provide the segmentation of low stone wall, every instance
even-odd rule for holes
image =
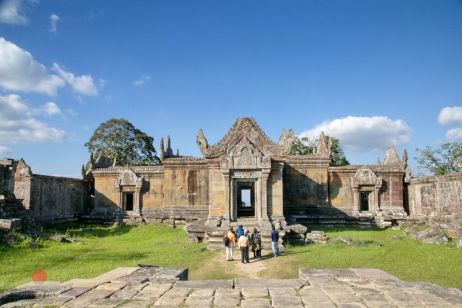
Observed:
[[[144,208],[142,211],[144,219],[149,222],[164,222],[171,224],[175,224],[179,222],[189,222],[201,219],[206,219],[208,215],[208,205],[203,205],[199,206],[195,205],[196,206],[172,206],[160,208]]]
[[[83,213],[85,207],[89,201],[88,196],[87,187],[84,181],[77,179],[39,175],[33,175],[30,182],[30,207],[36,222],[45,224],[62,222],[76,220],[79,214]]]
[[[447,175],[428,177],[420,179],[412,179],[408,186],[408,199],[410,216],[414,218],[419,218],[428,221],[455,221],[462,222],[462,172]]]

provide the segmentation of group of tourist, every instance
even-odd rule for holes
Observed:
[[[255,228],[253,229],[253,233],[250,233],[249,229],[244,229],[242,225],[239,225],[236,231],[231,227],[225,235],[223,239],[224,245],[226,248],[226,260],[231,261],[233,260],[233,251],[237,243],[237,245],[240,250],[241,254],[241,263],[249,263],[249,249],[253,250],[253,259],[261,259],[262,242],[261,233]],[[279,239],[279,233],[273,226],[271,234],[272,244],[272,248],[273,256],[276,257],[279,255],[278,243]]]

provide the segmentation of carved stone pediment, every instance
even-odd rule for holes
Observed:
[[[249,142],[260,152],[262,156],[268,156],[270,157],[280,155],[287,155],[287,147],[282,146],[273,142],[262,130],[253,118],[238,118],[222,140],[213,145],[209,145],[201,129],[197,136],[196,140],[204,157],[209,158],[214,158],[227,155],[233,151],[235,147],[240,145],[243,142]],[[245,152],[240,155],[247,155]]]
[[[124,169],[115,180],[114,184],[115,188],[120,189],[124,186],[132,186],[136,189],[138,190],[142,188],[143,182],[143,178],[137,175],[132,169],[128,168]]]
[[[398,155],[394,146],[392,145],[386,152],[384,161],[383,165],[401,165],[402,163]]]
[[[282,148],[285,153],[290,153],[291,150],[293,145],[296,140],[296,136],[292,129],[289,129],[287,132],[284,128],[279,138],[278,145]]]
[[[269,156],[265,156],[255,144],[251,140],[249,136],[246,136],[231,148],[229,152],[222,156],[220,160],[220,167],[223,169],[254,169],[271,168],[271,159]]]
[[[377,176],[372,169],[368,168],[361,168],[356,171],[356,172],[352,179],[352,184],[353,188],[357,188],[360,186],[373,186],[378,189],[382,186],[382,178]]]
[[[20,159],[17,164],[16,166],[15,177],[28,177],[32,176],[32,172],[30,166],[22,159]]]

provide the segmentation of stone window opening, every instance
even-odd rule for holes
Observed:
[[[361,193],[360,191],[360,211],[369,211],[369,202],[370,192],[366,192],[362,191]]]
[[[123,197],[124,209],[126,211],[133,211],[134,209],[134,193],[132,192],[126,192],[128,193],[123,193]]]

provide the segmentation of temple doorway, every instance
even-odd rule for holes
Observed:
[[[132,193],[124,193],[123,196],[124,210],[127,211],[133,211],[134,205],[134,194]]]
[[[368,192],[360,192],[361,203],[360,204],[360,211],[369,211],[369,197],[370,193]]]
[[[244,217],[255,217],[255,182],[237,182],[237,218]]]

